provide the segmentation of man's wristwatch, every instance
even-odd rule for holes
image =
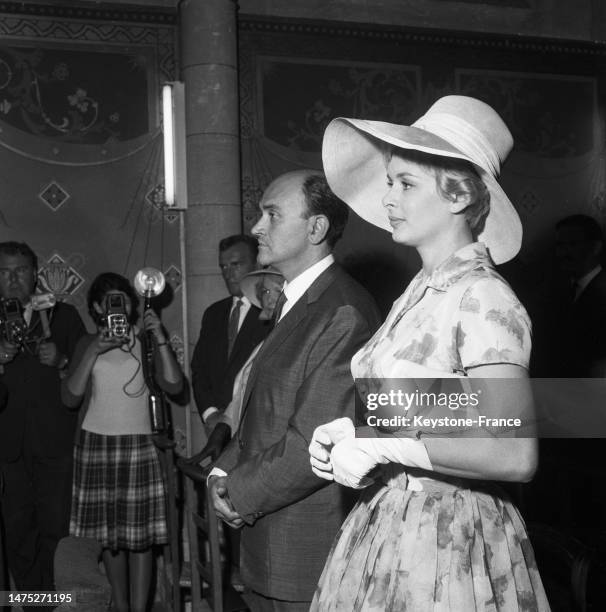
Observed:
[[[63,355],[59,361],[56,367],[60,370],[64,370],[67,366],[69,362],[69,358],[65,355]]]

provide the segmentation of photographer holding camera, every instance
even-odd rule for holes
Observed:
[[[78,416],[67,411],[61,401],[60,383],[65,367],[85,329],[76,309],[61,302],[43,311],[33,308],[37,275],[37,256],[26,243],[2,242],[0,247],[0,380],[7,390],[8,398],[5,409],[0,411],[0,465],[4,479],[4,490],[1,497],[8,565],[18,590],[53,590],[53,558],[58,541],[67,534],[71,488],[73,440]]]
[[[97,325],[97,333],[81,338],[62,388],[65,405],[75,408],[85,404],[81,411],[81,429],[77,437],[74,458],[75,466],[70,527],[70,535],[96,539],[101,543],[106,573],[112,588],[113,610],[145,611],[152,577],[152,546],[167,543],[167,531],[164,488],[158,455],[151,436],[152,430],[148,402],[151,385],[155,384],[168,393],[179,393],[183,383],[182,374],[156,314],[150,307],[143,315],[143,331],[136,327],[138,296],[126,278],[114,273],[103,273],[94,280],[88,292],[89,313]],[[145,372],[145,365],[150,341],[153,348],[153,373]]]

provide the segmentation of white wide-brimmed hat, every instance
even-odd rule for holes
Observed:
[[[240,280],[240,288],[244,296],[255,306],[262,309],[263,307],[257,295],[256,286],[264,275],[270,275],[282,278],[284,277],[277,271],[272,269],[260,269],[247,274]]]
[[[385,143],[404,149],[411,149],[430,154],[467,160],[475,166],[490,192],[490,210],[478,239],[486,244],[495,263],[503,263],[513,258],[521,248],[522,228],[518,214],[497,180],[502,165],[513,146],[513,139],[509,130],[501,118],[492,107],[475,98],[451,95],[441,98],[431,106],[425,115],[409,126],[360,119],[336,118],[327,127],[324,135],[322,156],[325,174],[332,191],[350,206],[363,219],[385,230],[392,231],[382,200],[387,191],[385,160]]]

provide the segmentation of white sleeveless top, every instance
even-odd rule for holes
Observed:
[[[130,352],[123,348],[116,348],[98,356],[91,374],[92,389],[87,412],[81,428],[91,432],[106,435],[149,434],[151,430],[148,408],[148,391],[143,374],[141,342],[136,336]]]

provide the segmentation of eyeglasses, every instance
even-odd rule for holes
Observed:
[[[19,266],[14,268],[0,268],[0,278],[4,280],[10,280],[14,274],[17,278],[22,279],[26,278],[33,270],[31,266]]]

